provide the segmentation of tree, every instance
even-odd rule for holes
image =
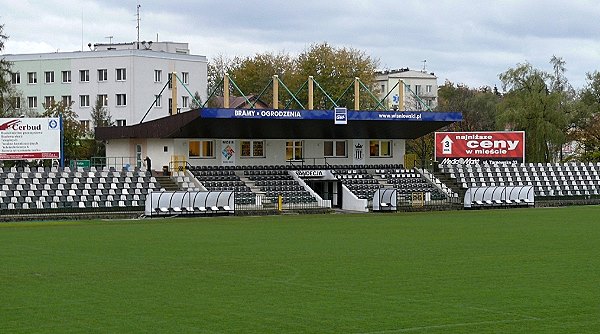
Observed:
[[[503,88],[506,92],[499,106],[498,122],[505,128],[516,130],[524,130],[526,135],[526,159],[531,162],[547,162],[554,161],[558,155],[562,146],[566,139],[566,132],[569,122],[563,106],[567,104],[567,95],[560,87],[566,87],[566,81],[558,84],[558,80],[566,80],[533,67],[528,62],[516,66],[499,75]],[[564,67],[559,63],[555,63],[555,69],[560,73],[564,73]]]
[[[215,107],[214,96],[223,96],[223,85],[222,83],[225,73],[231,73],[234,68],[240,63],[240,59],[236,57],[232,59],[220,54],[215,57],[208,63],[207,74],[208,83],[207,88],[208,92],[207,93],[209,100],[208,106]]]
[[[6,110],[5,107],[10,104],[11,96],[9,93],[11,85],[9,80],[11,72],[10,70],[11,64],[4,57],[0,57],[0,107],[2,107],[3,111]],[[4,49],[4,44],[8,37],[8,36],[4,34],[4,26],[3,23],[0,27],[0,54]]]
[[[273,75],[278,75],[280,80],[288,85],[293,76],[294,66],[294,61],[289,55],[282,53],[276,54],[270,53],[256,54],[255,56],[242,59],[231,71],[230,76],[242,91],[246,95],[253,95],[257,96],[262,93],[261,100],[266,101],[272,101],[272,89],[266,88],[273,82]],[[289,96],[282,87],[279,91],[279,97],[283,103]],[[235,89],[233,95],[241,95]]]
[[[62,117],[64,153],[66,161],[85,157],[89,157],[89,153],[90,149],[88,143],[84,141],[86,135],[86,131],[78,120],[78,114],[72,110],[71,104],[67,105],[62,102],[63,101],[57,102],[53,101],[49,104],[44,104],[45,111],[43,112],[42,117]]]
[[[201,107],[202,105],[202,100],[200,95],[198,91],[197,90],[194,94],[194,95],[190,104],[190,109],[197,109]]]
[[[447,80],[444,85],[439,87],[438,94],[438,102],[437,111],[461,111],[463,116],[463,121],[452,125],[451,128],[457,131],[489,131],[498,130],[496,123],[496,110],[500,100],[500,96],[489,87],[483,87],[476,89],[460,84],[455,84]]]
[[[99,97],[98,97],[93,108],[91,112],[92,124],[94,129],[98,127],[106,127],[114,125],[108,109],[104,105],[104,101]],[[97,140],[93,140],[90,155],[104,157],[106,153],[106,143],[102,141]],[[90,137],[95,137],[95,132],[93,129],[91,134],[90,132]]]
[[[38,113],[35,110],[25,106],[23,94],[12,85],[9,85],[4,94],[6,98],[0,99],[2,103],[0,106],[0,117],[10,118],[11,117],[37,117]],[[16,100],[20,100],[17,102]]]
[[[600,72],[586,73],[586,84],[579,93],[575,107],[573,109],[572,128],[569,134],[569,138],[577,143],[580,148],[575,157],[582,161],[591,161],[596,162],[600,161]]]
[[[313,45],[298,56],[296,74],[296,82],[298,86],[308,78],[308,76],[313,76],[316,81],[324,88],[329,96],[335,100],[339,98],[348,86],[351,85],[356,77],[360,78],[366,87],[372,87],[375,80],[375,72],[379,64],[378,60],[370,57],[365,52],[351,48],[336,48],[331,46],[327,43],[322,43]],[[316,109],[330,109],[332,104],[325,95],[315,88],[315,92],[314,101]],[[338,105],[353,109],[354,107],[354,94],[350,93],[340,98]],[[365,98],[361,98],[361,109],[373,109],[376,104],[372,99]],[[305,102],[308,97],[305,92],[302,97]]]
[[[95,100],[95,104],[91,111],[91,116],[93,128],[100,127],[105,127],[112,126],[113,124],[112,118],[109,111],[107,107],[104,106],[104,101],[99,97]]]
[[[216,89],[216,96],[224,96],[220,84],[224,73],[229,73],[231,77],[245,95],[259,95],[271,83],[273,75],[278,75],[281,80],[295,95],[298,91],[298,99],[306,108],[307,94],[307,89],[304,85],[310,75],[321,86],[334,101],[338,99],[349,85],[353,84],[355,77],[359,77],[366,87],[371,87],[375,79],[374,74],[379,62],[361,51],[350,48],[335,48],[326,43],[313,45],[295,58],[283,52],[276,54],[271,53],[257,54],[253,57],[228,59],[218,55],[209,65],[209,94]],[[333,104],[315,85],[314,96],[314,108],[319,109],[331,108]],[[288,106],[300,108],[282,86],[279,90],[280,107]],[[339,100],[338,105],[353,108],[354,104],[353,90],[351,89]],[[260,99],[266,102],[272,101],[272,89],[267,88]],[[375,107],[376,103],[364,97],[361,101],[361,108]],[[230,88],[233,95],[241,94],[230,83]]]

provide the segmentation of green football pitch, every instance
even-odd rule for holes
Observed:
[[[0,333],[372,333],[600,333],[600,206],[563,208],[379,214],[290,215],[261,217],[229,217],[110,221],[0,223]]]

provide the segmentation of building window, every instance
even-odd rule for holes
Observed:
[[[11,73],[11,84],[16,85],[21,83],[20,72],[14,72],[16,73]]]
[[[46,108],[53,104],[54,102],[54,96],[45,96],[44,98],[45,104],[44,102],[44,107]]]
[[[20,97],[12,97],[12,105],[14,108],[15,109],[20,109],[21,107],[21,101]]]
[[[126,120],[122,119],[117,119],[116,122],[116,126],[126,126]]]
[[[105,94],[101,94],[97,95],[97,101],[99,101],[101,106],[103,107],[107,107],[108,105],[108,96]]]
[[[126,98],[126,94],[116,94],[116,105],[119,106],[126,106],[127,104]]]
[[[346,150],[346,141],[325,141],[324,144],[324,156],[327,157],[347,157]]]
[[[37,73],[35,72],[28,72],[27,75],[28,79],[28,83],[31,84],[36,84],[37,82]]]
[[[54,71],[47,71],[43,74],[45,74],[45,83],[54,83]]]
[[[205,141],[189,141],[189,158],[215,158],[214,151],[214,141],[207,140]]]
[[[162,70],[154,70],[154,82],[161,82],[162,80]]]
[[[80,107],[89,107],[90,105],[89,95],[80,95]]]
[[[392,142],[388,140],[371,140],[369,143],[369,151],[370,157],[391,157],[392,155]]]
[[[261,140],[257,141],[244,140],[242,141],[241,142],[241,157],[264,157],[264,141]]]
[[[126,69],[124,68],[120,68],[116,69],[116,80],[119,81],[125,81],[126,79]]]
[[[188,84],[189,82],[189,72],[183,72],[181,73],[182,75],[182,80],[183,84]]]
[[[37,96],[29,96],[28,99],[28,107],[34,109],[32,108],[37,108]]]
[[[71,71],[69,70],[67,71],[62,71],[62,83],[71,83]]]
[[[90,129],[90,121],[88,120],[82,120],[80,121],[82,129],[85,131],[89,131]]]
[[[172,110],[173,104],[172,98],[169,98],[168,101],[168,108],[170,112],[171,108]]]
[[[421,85],[415,85],[415,93],[417,96],[421,95]]]
[[[80,77],[80,82],[89,82],[89,70],[81,70],[79,71]]]
[[[286,160],[302,160],[303,158],[303,142],[301,141],[286,141]]]
[[[386,93],[385,86],[385,84],[382,84],[381,87],[381,93]]]
[[[61,100],[64,106],[70,106],[72,103],[72,97],[69,95],[65,96],[62,96]]]
[[[188,108],[189,104],[189,97],[187,96],[182,96],[182,108]]]
[[[101,82],[107,81],[107,69],[99,69],[98,72],[98,81]]]
[[[432,85],[426,85],[426,93],[431,93],[432,91]]]
[[[405,92],[410,93],[411,91],[411,86],[412,85],[408,84],[403,85],[405,86]]]
[[[155,107],[161,107],[161,105],[162,95],[155,95]]]

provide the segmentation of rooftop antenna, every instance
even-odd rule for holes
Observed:
[[[137,6],[137,41],[137,49],[139,49],[140,37],[139,38],[140,30],[140,16],[139,11],[141,6],[139,3]]]
[[[423,63],[423,67],[422,72],[426,72],[426,60],[423,60],[422,63]]]
[[[114,36],[110,35],[112,36],[106,36],[105,38],[109,40],[109,44],[112,44],[112,40]]]

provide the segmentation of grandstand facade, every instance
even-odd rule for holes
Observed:
[[[461,119],[461,113],[365,111],[344,111],[345,122],[336,122],[336,110],[209,109],[205,108],[175,115],[132,126],[100,128],[96,129],[96,138],[107,141],[107,157],[132,157],[126,165],[142,167],[142,157],[150,156],[157,173],[165,171],[185,174],[188,179],[185,183],[195,191],[235,191],[242,204],[274,203],[281,194],[285,203],[302,202],[324,207],[337,207],[367,212],[375,190],[386,187],[397,187],[428,194],[427,199],[440,199],[452,195],[432,178],[426,178],[422,173],[404,169],[405,140],[418,137]],[[406,198],[408,192],[402,191],[402,199]],[[257,195],[265,197],[257,201]]]

